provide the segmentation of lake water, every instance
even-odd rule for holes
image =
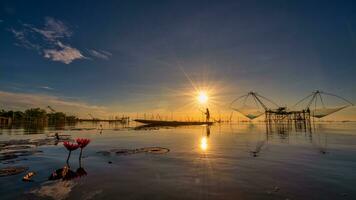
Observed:
[[[64,168],[68,153],[61,142],[57,144],[44,144],[30,148],[40,151],[34,154],[21,156],[11,159],[2,159],[0,168],[11,166],[24,166],[29,168],[27,172],[36,172],[32,182],[23,182],[22,178],[26,172],[15,175],[0,177],[0,185],[1,199],[169,199],[335,199],[356,199],[356,123],[351,122],[345,123],[316,123],[309,129],[301,129],[291,126],[268,127],[263,123],[242,123],[207,126],[192,126],[172,128],[146,128],[140,129],[104,124],[101,131],[99,124],[84,123],[73,126],[61,127],[58,131],[54,128],[28,129],[0,129],[0,141],[27,139],[31,141],[44,139],[57,132],[61,135],[70,135],[71,139],[88,138],[92,141],[83,151],[82,167],[87,174],[66,181],[58,180],[49,182],[48,177],[57,169]],[[71,170],[75,172],[79,166],[79,150],[72,152],[69,163]],[[170,152],[147,152],[145,147],[157,147],[168,148]],[[126,153],[123,149],[129,149]]]

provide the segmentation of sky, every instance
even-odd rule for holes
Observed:
[[[229,102],[251,90],[274,100],[279,105],[291,105],[317,89],[342,96],[356,103],[356,3],[352,1],[185,1],[60,1],[11,1],[1,0],[0,5],[0,109],[25,109],[29,107],[39,107],[46,108],[48,104],[56,110],[83,116],[92,113],[97,116],[106,116],[127,113],[189,113],[201,109],[194,99],[197,90],[207,90],[210,98],[210,103],[214,113],[230,113]],[[335,115],[341,119],[356,119],[356,109],[352,106]]]

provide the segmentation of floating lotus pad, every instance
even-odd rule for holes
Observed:
[[[9,145],[7,146],[1,147],[0,150],[14,150],[27,149],[35,147],[34,145]]]
[[[58,140],[53,137],[54,136],[49,136],[48,138],[38,139],[26,139],[18,140],[0,141],[0,161],[5,161],[8,163],[10,162],[6,160],[8,160],[17,161],[12,159],[14,159],[18,158],[20,156],[29,156],[37,153],[41,153],[42,151],[37,150],[33,149],[38,146],[47,145],[57,145],[59,142],[68,141],[69,137],[65,138],[62,137],[65,136],[71,136],[69,135],[59,135],[60,139]],[[1,162],[4,163],[6,162]]]
[[[58,140],[57,140],[53,138],[45,138],[41,139],[30,139],[18,140],[0,141],[0,150],[3,150],[9,147],[14,148],[16,148],[13,146],[34,146],[51,145],[55,145],[61,142],[71,140],[68,138],[61,138]]]
[[[96,153],[101,154],[104,156],[110,156],[111,152],[109,151],[99,151]]]
[[[42,151],[38,150],[34,150],[28,149],[30,150],[19,150],[11,151],[1,152],[0,155],[0,161],[1,161],[17,158],[21,156],[28,156],[38,153],[42,153]]]
[[[18,166],[11,166],[13,167],[9,167],[1,168],[0,171],[0,177],[2,177],[14,175],[22,173],[28,170],[28,167]]]
[[[128,155],[140,153],[146,153],[157,154],[161,154],[168,153],[170,150],[168,148],[158,147],[143,147],[145,148],[129,149],[112,149],[109,151],[102,151],[96,152],[105,156],[109,156],[111,152],[116,154],[117,155]]]
[[[146,148],[143,148],[147,153],[160,154],[168,153],[170,150],[168,148],[156,147],[150,147]]]
[[[168,148],[158,147],[143,147],[145,148],[131,149],[124,149],[114,150],[112,151],[118,155],[136,154],[137,153],[145,153],[162,154],[170,152]]]
[[[41,139],[33,140],[27,139],[29,140],[17,140],[1,141],[0,144],[0,161],[2,161],[2,163],[11,163],[7,160],[11,160],[12,163],[19,160],[13,160],[19,157],[28,156],[38,153],[40,153],[43,151],[35,150],[36,146],[52,144],[54,143],[54,139],[49,139],[45,138],[47,139]]]

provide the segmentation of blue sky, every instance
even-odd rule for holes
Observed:
[[[200,87],[214,87],[214,95],[222,111],[225,105],[236,97],[250,90],[257,91],[273,99],[280,104],[292,104],[315,89],[319,89],[341,95],[355,102],[356,98],[356,3],[350,1],[143,1],[0,1],[0,86],[1,106],[5,108],[23,108],[29,105],[44,106],[49,100],[58,109],[71,110],[75,107],[80,113],[90,109],[103,113],[139,112],[152,111],[158,112],[184,110],[185,106],[191,99],[184,94],[194,90],[184,72]]]

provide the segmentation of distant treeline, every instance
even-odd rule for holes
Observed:
[[[69,116],[62,112],[55,112],[47,113],[46,110],[38,108],[31,108],[24,111],[25,112],[19,111],[15,111],[9,110],[11,111],[0,110],[0,116],[3,117],[10,118],[12,122],[25,122],[44,123],[58,123],[69,122],[73,122],[77,121],[77,117],[69,115]]]

